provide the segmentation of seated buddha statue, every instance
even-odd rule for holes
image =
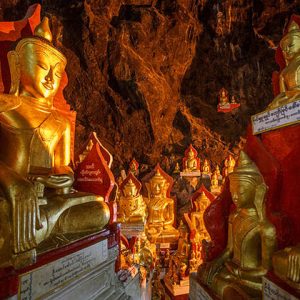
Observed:
[[[147,212],[147,208],[142,196],[139,192],[141,187],[141,183],[139,186],[136,178],[132,179],[135,176],[131,173],[129,173],[128,178],[124,180],[124,184],[121,184],[121,194],[119,199],[118,208],[118,221],[124,223],[144,223],[146,220]]]
[[[184,172],[194,172],[200,170],[199,162],[199,158],[197,158],[197,152],[195,148],[194,148],[191,144],[185,153],[185,156],[183,160],[183,164]]]
[[[272,258],[273,266],[274,273],[280,278],[284,281],[290,286],[299,291],[300,291],[300,244],[293,247],[289,247],[274,253]]]
[[[219,105],[221,106],[225,106],[223,105],[229,104],[229,100],[228,91],[224,88],[222,88],[219,92]]]
[[[198,277],[201,283],[208,286],[216,295],[222,299],[261,299],[262,277],[270,269],[272,256],[276,243],[276,234],[274,226],[267,219],[265,213],[265,194],[267,189],[262,176],[256,165],[252,162],[248,156],[242,151],[239,158],[237,167],[229,176],[230,190],[236,209],[230,214],[228,224],[228,237],[227,246],[223,253],[218,257],[211,261],[200,265],[198,269]]]
[[[146,185],[148,192],[148,197],[146,201],[148,209],[148,217],[146,227],[146,233],[149,240],[154,243],[170,243],[178,241],[178,232],[173,225],[175,218],[174,204],[174,200],[167,197],[167,192],[169,184],[165,178],[160,173],[159,169],[157,169],[155,174],[149,181]]]
[[[211,173],[211,169],[209,163],[207,159],[205,159],[203,163],[202,174],[206,175],[210,175]]]
[[[280,106],[291,102],[300,99],[300,32],[299,25],[293,21],[288,27],[288,31],[283,37],[280,42],[280,46],[285,60],[286,66],[279,74],[279,88],[280,92],[275,98],[269,105],[268,108],[275,108]]]
[[[71,152],[71,124],[53,105],[53,99],[59,87],[66,64],[66,59],[62,53],[51,44],[52,37],[46,17],[34,30],[34,36],[22,39],[17,43],[15,50],[8,52],[8,58],[11,75],[11,85],[10,94],[0,94],[0,223],[0,266],[10,265],[20,267],[34,262],[38,250],[43,251],[42,242],[57,235],[73,235],[77,238],[87,234],[101,229],[108,223],[110,214],[108,206],[101,198],[91,194],[77,192],[72,189],[72,184],[74,179],[73,170],[69,167]]]

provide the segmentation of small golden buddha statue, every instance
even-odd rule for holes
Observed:
[[[187,152],[186,151],[186,156],[183,161],[184,168],[184,172],[192,172],[199,171],[200,169],[199,158],[197,158],[197,152],[195,148],[191,145],[190,145]]]
[[[128,180],[125,179],[125,185],[121,185],[121,194],[119,199],[118,208],[118,222],[127,223],[143,223],[146,221],[147,211],[147,207],[143,199],[142,195],[139,194],[140,187],[137,186],[137,183],[134,182],[132,178]],[[129,177],[133,177],[133,174],[129,174]]]
[[[234,169],[236,163],[234,158],[233,158],[231,154],[229,154],[229,155],[225,160],[224,164],[225,168],[224,173],[224,177],[228,176],[228,174],[232,173]]]
[[[280,41],[280,45],[286,63],[286,67],[280,72],[279,79],[279,83],[280,93],[275,98],[267,107],[272,109],[280,106],[300,99],[300,29],[298,24],[293,20],[288,27],[287,35],[286,33]]]
[[[203,163],[202,174],[206,175],[210,175],[211,174],[211,170],[209,162],[206,158]]]
[[[212,190],[214,188],[218,188],[219,184],[218,176],[216,172],[217,171],[215,171],[212,176],[211,181],[211,186]]]
[[[21,267],[34,262],[36,255],[36,249],[43,251],[42,242],[59,235],[68,235],[68,240],[75,239],[101,229],[108,223],[110,214],[107,204],[95,195],[76,192],[71,188],[74,180],[73,170],[69,167],[71,152],[71,124],[53,105],[53,99],[58,89],[66,64],[66,58],[51,44],[52,36],[48,23],[48,19],[44,18],[40,25],[36,27],[33,37],[21,39],[14,50],[8,53],[8,58],[11,75],[11,85],[10,94],[0,94],[0,123],[1,127],[0,138],[1,143],[0,152],[0,218],[1,222],[0,231],[0,266],[11,264],[16,267]]]
[[[219,105],[221,106],[225,106],[223,105],[229,104],[229,100],[228,91],[224,88],[222,88],[219,92]]]
[[[215,171],[219,179],[221,176],[222,178],[219,165],[217,165]]]
[[[274,253],[272,258],[273,266],[274,273],[280,278],[293,288],[300,291],[300,244],[293,247],[289,247]]]
[[[229,218],[227,247],[221,255],[212,261],[201,265],[198,270],[198,276],[200,281],[214,291],[215,294],[222,299],[255,299],[261,297],[262,281],[262,276],[265,275],[271,266],[271,259],[276,243],[276,234],[274,226],[267,219],[265,213],[265,194],[267,189],[262,176],[257,167],[242,150],[238,162],[238,164],[233,173],[229,174],[230,190],[234,204],[236,205],[236,210],[230,214]]]
[[[179,174],[180,172],[180,167],[178,162],[176,162],[175,168],[173,172],[173,174]]]
[[[148,192],[148,199],[146,199],[148,210],[148,217],[146,226],[148,239],[152,242],[162,243],[175,242],[178,240],[178,232],[173,226],[174,221],[175,217],[174,204],[174,200],[170,198],[166,195],[169,184],[165,178],[160,173],[159,169],[157,169],[155,174],[146,185]]]

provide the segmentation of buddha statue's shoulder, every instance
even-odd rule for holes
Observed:
[[[17,96],[8,94],[0,94],[0,112],[4,112],[8,111],[13,110],[20,106],[22,102],[21,98]]]

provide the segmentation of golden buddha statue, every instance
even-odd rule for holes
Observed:
[[[179,174],[180,172],[180,167],[178,162],[176,162],[175,168],[173,172],[173,174]]]
[[[176,242],[178,239],[178,232],[173,226],[174,221],[175,217],[174,204],[174,200],[167,197],[167,191],[169,184],[165,178],[160,173],[159,169],[157,169],[155,174],[149,181],[146,185],[148,192],[148,197],[146,200],[148,209],[147,230],[146,232],[149,240],[154,243],[161,243]]]
[[[279,86],[280,92],[270,104],[269,104],[268,108],[272,109],[280,106],[300,99],[300,29],[298,24],[293,21],[289,25],[287,34],[284,35],[280,42],[280,46],[286,63],[286,67],[280,72],[279,79]]]
[[[11,75],[11,85],[10,94],[0,94],[0,139],[1,143],[0,152],[0,218],[1,222],[0,237],[0,266],[13,264],[16,268],[35,262],[36,250],[43,251],[42,242],[58,235],[68,235],[68,239],[73,239],[101,229],[108,223],[110,214],[108,207],[101,197],[90,194],[77,192],[72,189],[72,185],[74,178],[72,170],[69,166],[71,153],[71,124],[58,110],[53,107],[53,99],[59,87],[66,63],[66,58],[51,43],[52,37],[48,23],[48,19],[44,18],[40,25],[36,27],[33,37],[25,38],[19,41],[14,51],[8,52],[8,58]]]
[[[229,154],[229,155],[225,160],[224,165],[224,169],[223,174],[224,172],[224,177],[228,176],[228,174],[232,173],[234,169],[236,163],[234,158],[233,158],[231,154]]]
[[[217,172],[215,171],[212,176],[211,179],[211,189],[218,189],[219,187],[219,182]]]
[[[217,165],[215,171],[219,179],[221,176],[222,178],[219,165]]]
[[[257,167],[242,150],[238,162],[238,164],[233,173],[229,174],[230,190],[234,204],[236,205],[236,210],[230,214],[229,218],[227,247],[221,255],[212,261],[201,265],[198,270],[198,277],[203,284],[208,285],[220,299],[256,299],[261,297],[262,281],[262,276],[265,275],[271,266],[271,259],[276,243],[276,234],[274,226],[267,219],[265,213],[265,194],[267,189],[262,176]]]
[[[228,91],[224,88],[222,88],[219,92],[219,105],[221,106],[225,106],[223,105],[229,104],[229,100]]]
[[[211,174],[211,170],[210,165],[207,159],[205,159],[203,163],[202,174],[206,175],[210,175]]]
[[[273,266],[274,273],[280,278],[284,281],[290,286],[299,291],[300,291],[300,244],[293,247],[289,247],[274,253],[272,258]]]
[[[190,145],[186,154],[186,156],[183,161],[184,168],[184,172],[193,172],[198,171],[200,170],[199,163],[199,158],[197,158],[197,152],[195,148],[191,145]]]
[[[118,222],[127,223],[143,223],[146,221],[147,211],[146,212],[147,207],[143,199],[142,195],[139,194],[139,187],[137,187],[137,183],[134,183],[132,178],[130,178],[121,189],[122,194],[120,196],[118,206]],[[132,177],[135,175],[131,174],[128,176]]]

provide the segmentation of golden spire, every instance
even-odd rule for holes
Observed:
[[[298,31],[299,32],[300,30],[299,25],[294,21],[293,21],[289,24],[288,29],[288,33],[292,33],[293,31],[293,33]]]
[[[257,182],[258,181],[263,181],[263,178],[259,170],[256,165],[243,150],[242,152],[241,150],[239,158],[233,172],[229,174],[230,179],[240,178],[243,177],[243,179]]]
[[[151,178],[154,180],[165,180],[165,179],[161,174],[159,170],[160,169],[157,169],[155,175]]]
[[[36,36],[44,39],[51,43],[52,41],[52,34],[49,25],[49,19],[46,17],[44,17],[40,24],[36,26],[35,30],[34,31],[34,36]]]

